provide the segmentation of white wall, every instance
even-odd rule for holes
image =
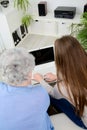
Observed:
[[[36,13],[38,14],[38,9],[37,4],[41,1],[47,1],[47,6],[48,12],[53,12],[56,7],[59,6],[75,6],[77,9],[77,13],[82,13],[83,12],[83,8],[84,6],[87,2],[87,0],[29,0],[31,4],[30,11],[30,12],[33,11],[33,14]]]
[[[0,9],[0,53],[2,49],[3,50],[7,48],[7,49],[10,48],[14,47],[12,36],[12,34],[10,32],[9,28],[6,17],[5,16],[2,12]]]

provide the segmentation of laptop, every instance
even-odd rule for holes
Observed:
[[[43,47],[39,49],[32,50],[28,51],[35,57],[35,61],[36,65],[35,66],[33,74],[34,73],[39,73],[43,75],[44,75],[49,72],[51,72],[55,74],[56,72],[54,60],[54,48],[52,45],[50,46]]]

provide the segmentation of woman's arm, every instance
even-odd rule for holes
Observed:
[[[33,75],[33,80],[37,81],[38,82],[47,90],[48,94],[54,97],[53,91],[53,87],[46,82],[45,82],[44,78],[41,74],[37,73]]]
[[[33,75],[33,80],[37,81],[39,83],[47,90],[48,94],[57,99],[64,98],[68,100],[69,100],[69,98],[66,88],[63,83],[60,83],[60,89],[62,93],[62,95],[60,92],[56,84],[54,87],[53,87],[47,83],[44,79],[44,76],[40,75],[42,74],[37,73]]]

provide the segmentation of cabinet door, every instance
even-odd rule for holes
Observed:
[[[47,35],[56,36],[58,32],[57,31],[57,23],[53,21],[45,21],[44,24],[44,35]]]
[[[43,21],[35,20],[35,21],[31,23],[30,28],[29,30],[31,34],[43,34],[43,29],[44,29],[43,25],[44,27]]]
[[[59,22],[58,25],[58,36],[60,37],[64,35],[69,35],[71,32],[71,22]]]
[[[46,35],[50,35],[54,36],[57,35],[57,23],[52,21],[41,21],[37,20],[33,22],[30,27],[30,33],[33,34],[37,34]]]

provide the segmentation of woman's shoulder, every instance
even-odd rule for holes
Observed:
[[[46,92],[44,88],[39,84],[35,85],[21,86],[16,86],[10,85],[6,83],[2,82],[0,82],[0,90],[3,90],[1,89],[6,90],[4,89],[8,90],[7,89],[11,91],[20,92],[26,92],[26,93],[30,91],[32,92],[33,91],[37,91]]]
[[[30,95],[33,95],[33,98],[37,100],[38,100],[41,105],[41,106],[46,107],[47,106],[48,107],[50,103],[50,99],[48,94],[46,90],[42,85],[38,84],[39,85],[34,85],[36,86],[32,87],[30,94],[31,93]],[[42,102],[43,102],[43,103],[42,104]]]
[[[36,86],[35,84],[32,88],[32,90],[43,95],[43,94],[48,95],[47,91],[46,90],[42,85],[38,84]]]

